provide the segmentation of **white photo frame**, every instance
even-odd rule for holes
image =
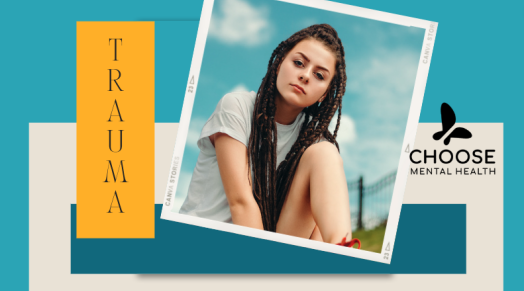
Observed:
[[[429,70],[438,23],[394,14],[329,1],[313,0],[285,0],[279,1],[296,5],[384,22],[403,26],[420,28],[425,30],[422,42],[409,110],[393,191],[381,253],[342,247],[336,245],[280,234],[192,216],[173,212],[174,204],[173,202],[180,176],[180,168],[183,162],[184,153],[196,94],[213,11],[214,4],[221,0],[205,0],[203,7],[188,81],[179,125],[176,140],[161,217],[163,219],[254,237],[353,257],[389,264],[391,261],[404,193],[410,165],[409,152],[413,147],[422,105],[423,97]]]

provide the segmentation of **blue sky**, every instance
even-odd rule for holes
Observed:
[[[340,145],[346,176],[349,183],[364,175],[366,185],[397,169],[409,110],[424,33],[423,29],[403,26],[276,1],[218,0],[214,4],[212,18],[203,59],[179,181],[177,189],[175,212],[186,197],[189,183],[199,152],[196,142],[203,126],[214,110],[217,103],[225,94],[234,91],[257,91],[266,71],[269,58],[277,45],[297,31],[314,24],[327,23],[336,29],[344,45],[346,56],[347,85],[342,108],[342,122],[337,139]]]

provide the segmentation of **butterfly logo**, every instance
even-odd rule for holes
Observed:
[[[442,103],[441,107],[442,131],[436,132],[433,136],[433,140],[439,140],[455,125],[456,121],[456,117],[454,112],[452,108],[446,103]],[[451,138],[457,138],[468,139],[472,137],[472,135],[470,131],[466,129],[461,127],[457,127],[448,135],[444,141],[444,144],[447,145],[450,143]]]

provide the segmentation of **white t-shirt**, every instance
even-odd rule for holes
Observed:
[[[252,118],[256,96],[256,92],[233,92],[225,95],[218,103],[214,112],[204,126],[197,143],[200,151],[190,184],[187,197],[180,209],[180,213],[225,222],[232,222],[231,213],[223,186],[217,162],[215,149],[208,137],[220,131],[248,146],[251,128]],[[304,114],[300,113],[292,124],[288,125],[277,124],[277,166],[283,160],[298,137],[303,122]]]

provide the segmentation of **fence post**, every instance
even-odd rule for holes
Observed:
[[[362,230],[363,228],[363,224],[362,220],[363,214],[363,176],[360,176],[359,181],[358,188],[359,186],[359,213],[357,226],[357,230]]]

